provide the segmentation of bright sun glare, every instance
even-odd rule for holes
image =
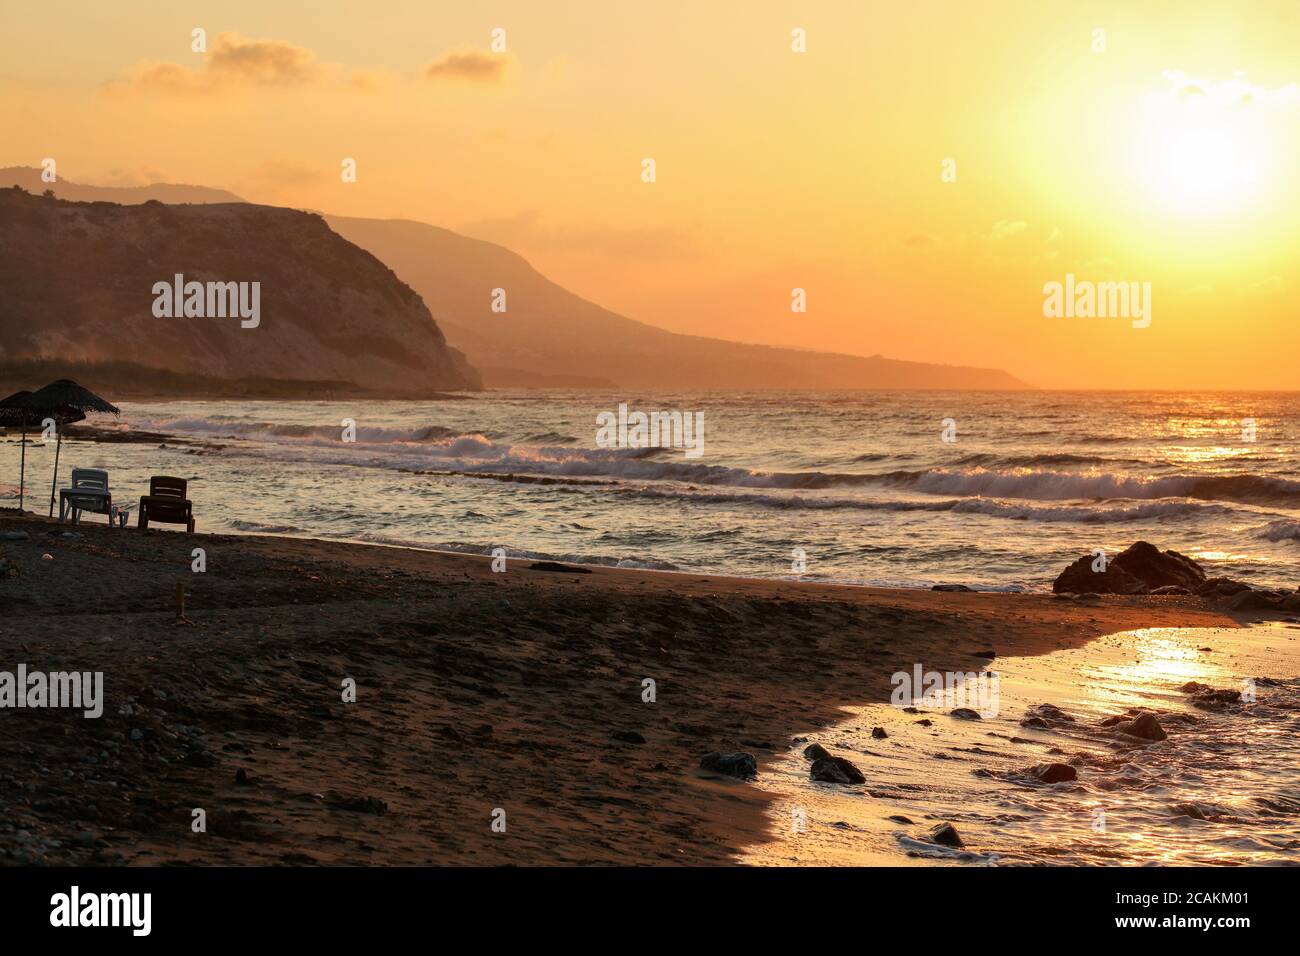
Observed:
[[[1197,83],[1180,74],[1165,74],[1172,88],[1143,98],[1135,154],[1139,177],[1149,195],[1171,212],[1184,217],[1216,216],[1236,212],[1260,198],[1269,174],[1274,147],[1271,127],[1277,113],[1271,108],[1277,99],[1295,94],[1293,88],[1272,92],[1252,86],[1240,77],[1220,84]]]

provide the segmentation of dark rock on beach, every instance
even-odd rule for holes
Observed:
[[[814,743],[808,746],[803,752],[803,756],[810,761],[814,761],[820,759],[828,758],[832,755],[822,745]]]
[[[1141,712],[1131,719],[1118,721],[1111,725],[1113,730],[1130,736],[1152,741],[1166,740],[1167,735],[1155,715],[1148,712]]]
[[[1194,590],[1200,596],[1224,597],[1250,590],[1250,586],[1244,583],[1232,580],[1225,577],[1214,577],[1206,580]]]
[[[613,740],[624,743],[635,744],[643,744],[647,741],[640,733],[633,731],[616,731],[611,736]]]
[[[882,727],[877,726],[872,728],[871,735],[873,739],[887,739],[889,735],[887,733]]]
[[[1228,599],[1228,606],[1233,610],[1272,610],[1281,609],[1283,602],[1284,596],[1267,591],[1257,590],[1243,590]]]
[[[1056,762],[1038,764],[1023,771],[1026,775],[1032,776],[1046,783],[1054,783],[1077,780],[1077,770],[1068,764]]]
[[[971,592],[974,590],[966,585],[958,584],[937,584],[932,586],[931,590],[941,592]]]
[[[981,715],[975,710],[968,708],[957,708],[950,712],[950,716],[958,719],[969,720],[982,720]]]
[[[932,842],[949,847],[960,848],[965,846],[964,842],[961,837],[951,823],[945,822],[932,828],[927,835]]]
[[[1132,545],[1114,559],[1113,563],[1143,582],[1149,590],[1171,585],[1181,586],[1190,589],[1198,587],[1206,578],[1204,571],[1195,561],[1171,549],[1163,552],[1149,542],[1139,541]]]
[[[1204,570],[1193,560],[1173,550],[1161,552],[1155,545],[1139,540],[1109,562],[1103,572],[1092,571],[1093,556],[1089,555],[1075,561],[1064,570],[1054,583],[1053,590],[1057,592],[1131,594],[1146,594],[1167,586],[1178,586],[1192,592],[1206,581]]]
[[[1239,703],[1243,700],[1240,690],[1228,689],[1218,689],[1196,682],[1188,682],[1179,688],[1182,692],[1192,695],[1192,705],[1204,710],[1221,711],[1230,705]]]
[[[556,572],[578,574],[591,574],[592,572],[590,568],[572,565],[567,565],[551,561],[536,561],[527,567],[529,570],[549,572]]]
[[[1053,704],[1043,703],[1031,707],[1026,710],[1026,718],[1039,718],[1049,723],[1060,722],[1074,722],[1074,718]]]
[[[1137,594],[1144,593],[1146,589],[1141,581],[1112,562],[1107,565],[1105,571],[1097,572],[1092,571],[1093,556],[1089,555],[1080,558],[1067,567],[1057,578],[1053,584],[1054,591],[1071,593],[1080,595],[1101,593],[1112,594]]]
[[[865,783],[865,778],[858,768],[847,759],[833,756],[827,756],[815,760],[810,769],[811,778],[817,781],[841,784],[858,784]]]
[[[758,775],[758,769],[755,757],[751,754],[743,752],[732,753],[710,752],[702,757],[699,765],[701,769],[744,780],[755,779]]]

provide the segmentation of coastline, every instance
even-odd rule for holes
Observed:
[[[115,532],[94,520],[72,529],[0,512],[0,534],[26,531],[30,539],[0,541],[23,572],[0,582],[0,666],[103,671],[106,705],[99,720],[60,710],[0,711],[4,863],[92,864],[720,864],[772,839],[771,794],[697,770],[707,751],[751,751],[762,774],[789,751],[792,736],[845,719],[852,707],[889,699],[889,674],[920,662],[928,669],[970,671],[988,665],[981,652],[1023,658],[1086,645],[1100,635],[1147,627],[1233,627],[1243,620],[1194,597],[1110,597],[1078,602],[1036,593],[940,592],[589,567],[578,573],[532,570],[532,560],[510,560],[506,573],[493,573],[490,557],[267,535]],[[175,584],[186,586],[188,624],[176,624]],[[190,571],[194,547],[206,549],[207,571]],[[207,833],[191,832],[193,809],[205,809]],[[356,680],[357,702],[341,701],[343,679]],[[645,678],[655,680],[656,700],[642,701]],[[506,810],[506,832],[491,829],[497,809]]]

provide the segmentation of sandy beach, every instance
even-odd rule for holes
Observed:
[[[720,864],[752,857],[779,836],[778,791],[698,770],[701,756],[712,751],[753,753],[763,780],[799,746],[793,739],[856,717],[856,708],[888,702],[891,673],[914,667],[959,672],[1086,647],[1097,637],[1144,627],[1237,627],[1242,621],[1193,596],[1063,598],[1045,594],[945,593],[592,568],[583,573],[539,570],[523,559],[494,574],[490,558],[293,538],[110,530],[93,519],[73,529],[11,512],[0,518],[0,543],[22,572],[0,581],[0,669],[103,671],[104,714],[93,720],[74,710],[0,710],[0,862],[7,864]],[[176,584],[186,590],[186,623],[176,621]],[[206,572],[191,571],[193,548],[206,551]],[[207,832],[193,832],[194,809],[204,810]],[[356,702],[343,702],[346,679],[355,680]],[[882,800],[863,814],[896,813]]]

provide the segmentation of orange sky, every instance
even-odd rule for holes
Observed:
[[[1190,12],[1184,2],[1061,4],[1014,0],[893,5],[847,2],[500,2],[496,3],[160,2],[105,6],[3,4],[0,14],[0,165],[36,165],[53,156],[63,177],[90,183],[189,182],[228,188],[251,200],[353,215],[415,218],[507,244],[566,287],[622,313],[673,329],[745,340],[1006,369],[1035,384],[1095,387],[1299,388],[1297,304],[1300,3],[1281,0]],[[1127,320],[1043,317],[1043,285],[1069,273],[1082,280],[1151,282],[1153,323],[1135,330]],[[790,313],[791,288],[807,289],[808,313]],[[340,181],[342,158],[357,159],[357,183]],[[191,52],[193,28],[207,30],[207,53]],[[642,158],[656,159],[657,182],[641,182]],[[505,29],[505,54],[491,52],[492,29]],[[791,50],[793,29],[806,30],[807,53]],[[941,181],[943,159],[956,160],[956,182]]]

